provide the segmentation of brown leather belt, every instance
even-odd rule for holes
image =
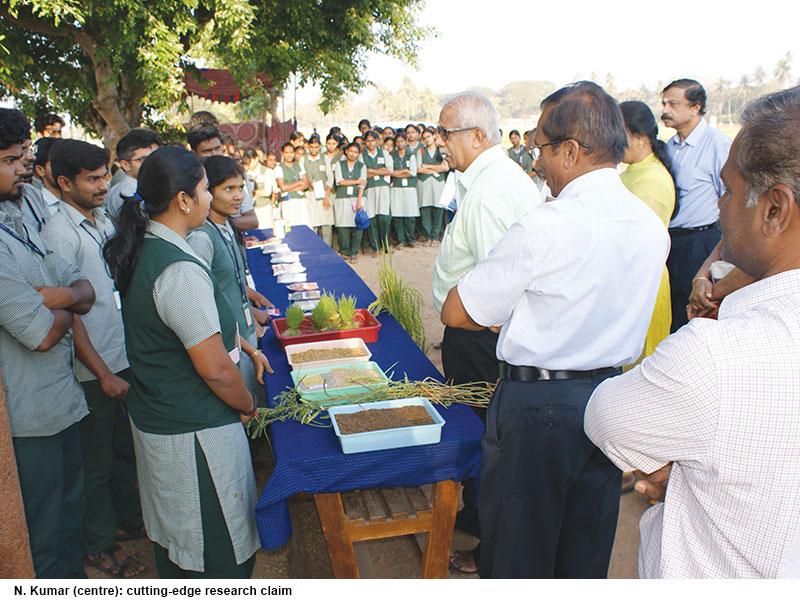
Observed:
[[[500,363],[500,378],[520,382],[532,382],[546,380],[566,380],[584,378],[589,378],[595,376],[603,376],[621,372],[621,369],[617,367],[609,367],[591,370],[582,371],[576,370],[549,370],[536,367],[511,365],[502,361]]]

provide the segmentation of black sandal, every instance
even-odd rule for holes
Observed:
[[[449,563],[449,568],[454,571],[463,574],[474,575],[480,573],[476,564],[474,570],[469,570],[458,564],[458,561],[467,557],[473,556],[474,550],[464,550],[460,551],[456,551],[450,556]]]
[[[117,544],[115,544],[96,555],[87,555],[86,560],[88,564],[109,575],[115,578],[137,578],[144,574],[147,570],[147,566],[128,554],[122,562],[118,561],[115,554],[122,551],[121,547]],[[103,565],[103,557],[110,559],[111,565],[107,567]],[[129,568],[145,567],[139,573],[133,573]]]

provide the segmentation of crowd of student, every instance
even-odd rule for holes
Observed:
[[[274,217],[282,218],[291,225],[309,225],[329,244],[333,245],[332,228],[337,232],[337,251],[351,262],[356,262],[359,250],[375,255],[382,249],[392,251],[405,247],[414,247],[418,240],[429,247],[438,245],[447,219],[446,212],[455,194],[444,197],[446,179],[451,170],[436,144],[436,129],[422,124],[411,124],[396,130],[390,127],[373,126],[364,118],[358,124],[359,133],[350,141],[338,127],[332,127],[325,139],[324,152],[321,137],[316,133],[306,139],[303,133],[295,131],[281,148],[280,159],[269,151],[260,161],[257,150],[238,149],[252,187],[260,228],[271,227]],[[519,131],[514,130],[509,135],[512,145],[507,154],[542,186],[533,169],[529,149],[521,145]],[[358,225],[355,216],[363,208],[366,218]]]

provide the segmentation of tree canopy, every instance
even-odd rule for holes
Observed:
[[[158,120],[159,115],[182,100],[184,72],[194,67],[194,57],[203,57],[212,66],[227,67],[245,88],[252,87],[253,73],[266,73],[277,90],[282,90],[294,72],[301,85],[309,81],[322,87],[322,110],[329,110],[346,91],[359,91],[367,82],[364,76],[366,56],[371,52],[383,52],[415,63],[418,42],[431,32],[415,23],[424,0],[341,0],[333,3],[320,0],[147,0],[0,0],[0,43],[7,52],[0,61],[0,95],[16,97],[29,116],[48,111],[67,113],[84,127],[102,137],[106,145],[113,148],[117,139],[132,127]]]

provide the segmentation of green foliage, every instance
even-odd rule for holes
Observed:
[[[290,336],[299,335],[300,333],[299,328],[305,317],[303,310],[299,306],[293,305],[286,309],[286,322],[287,328],[284,335]]]
[[[337,308],[340,321],[338,329],[352,329],[359,326],[353,321],[356,313],[356,296],[350,296],[342,295],[337,304]]]
[[[327,331],[331,331],[337,329],[336,325],[339,319],[337,303],[332,293],[324,292],[320,297],[318,305],[312,311],[312,319],[316,331],[320,332]]]
[[[426,351],[427,344],[422,316],[423,298],[419,290],[405,283],[393,268],[391,254],[383,252],[379,258],[379,272],[378,276],[380,291],[375,301],[367,308],[376,316],[383,312],[387,312],[394,317],[422,350]]]
[[[344,0],[339,2],[264,0],[119,0],[0,0],[0,39],[9,56],[0,63],[0,97],[15,97],[29,117],[45,111],[67,113],[87,130],[101,136],[110,148],[131,127],[158,122],[164,113],[176,104],[186,107],[183,92],[184,72],[193,65],[190,56],[205,58],[207,64],[229,68],[246,92],[256,88],[252,73],[266,73],[280,91],[295,72],[301,85],[310,81],[321,85],[323,110],[329,110],[345,92],[363,88],[366,56],[371,52],[386,53],[414,63],[418,44],[430,31],[415,24],[423,0]]]
[[[418,43],[433,33],[431,29],[417,24],[417,17],[424,4],[424,0],[341,0],[337,2],[322,2],[318,0],[252,0],[256,13],[254,28],[257,33],[250,41],[252,48],[252,68],[266,73],[272,78],[276,88],[282,89],[293,73],[297,73],[299,86],[310,82],[320,86],[322,94],[320,106],[326,114],[341,100],[344,92],[359,92],[368,82],[364,76],[367,54],[374,52],[393,56],[415,66]]]

